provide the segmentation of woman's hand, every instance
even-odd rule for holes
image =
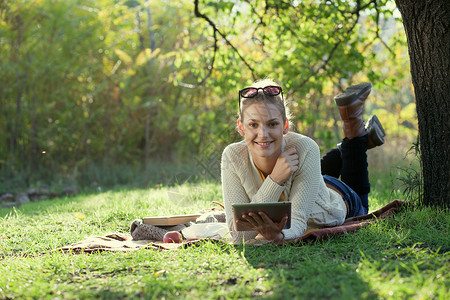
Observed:
[[[281,231],[285,227],[288,217],[286,216],[278,223],[273,222],[264,212],[255,213],[251,211],[249,214],[245,214],[241,217],[253,226],[253,230],[257,231],[260,234],[267,240],[272,240],[277,242],[281,241],[284,237]]]
[[[297,152],[295,147],[293,147],[280,154],[275,165],[271,174],[270,173],[270,178],[279,185],[283,185],[290,177],[294,172],[298,170],[299,161]]]

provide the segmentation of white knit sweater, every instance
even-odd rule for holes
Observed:
[[[281,194],[285,193],[285,201],[292,201],[291,228],[282,230],[287,240],[302,236],[307,228],[316,228],[341,225],[345,220],[347,210],[345,203],[339,194],[325,185],[321,172],[320,161],[320,152],[317,144],[310,138],[296,133],[290,132],[283,137],[282,151],[291,147],[296,147],[299,158],[299,168],[288,180],[283,186],[277,184],[268,176],[264,182],[260,177],[245,141],[232,144],[226,147],[223,153],[221,166],[223,197],[228,228],[235,243],[239,243],[256,237],[257,232],[251,231],[234,231],[232,211],[232,203],[253,203],[278,202]]]

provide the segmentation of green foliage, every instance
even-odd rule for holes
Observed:
[[[323,149],[330,149],[340,139],[341,131],[332,97],[350,84],[371,80],[375,87],[366,111],[370,114],[376,112],[391,137],[415,136],[416,128],[414,106],[409,79],[405,41],[391,1],[294,1],[290,2],[268,1],[136,1],[105,1],[69,0],[15,1],[7,0],[0,3],[0,142],[0,182],[15,178],[26,185],[49,180],[51,174],[58,174],[62,178],[80,177],[85,182],[91,181],[90,168],[114,169],[124,165],[144,166],[143,182],[148,182],[153,161],[202,161],[208,170],[209,161],[218,159],[224,146],[239,139],[234,130],[237,102],[236,90],[261,77],[272,77],[282,83],[294,117],[292,121],[297,130],[316,139]],[[195,15],[195,3],[199,11],[211,21]]]
[[[418,204],[422,204],[423,198],[423,185],[422,168],[422,164],[419,143],[419,139],[417,139],[417,142],[413,144],[413,145],[408,152],[409,155],[412,152],[414,158],[409,167],[398,167],[402,174],[397,178],[400,183],[400,188],[404,191],[402,191],[405,196],[405,199],[409,200],[414,203]]]

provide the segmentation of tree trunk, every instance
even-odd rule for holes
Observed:
[[[152,27],[153,26],[152,23],[151,13],[149,7],[146,8],[147,18],[148,16],[147,22],[147,26],[149,31],[150,45],[150,49],[153,51],[151,52],[155,51],[156,47],[156,43],[154,37],[154,33]]]
[[[38,153],[38,134],[39,130],[38,125],[38,119],[36,111],[37,103],[37,97],[36,90],[34,90],[33,93],[32,101],[31,106],[31,135],[30,142],[31,146],[29,154],[29,159],[31,167],[32,172],[38,169],[38,158],[40,155],[40,153]]]
[[[157,109],[157,106],[153,107],[150,105],[147,115],[145,131],[145,183],[147,184],[149,180],[150,170],[150,162],[149,164],[150,157],[150,153],[151,141],[152,137],[150,136],[150,132],[151,122],[154,115],[154,110]],[[148,6],[146,9],[147,17],[147,28],[149,32],[150,44],[150,48],[152,52],[156,50],[156,44],[154,38],[154,33],[152,27],[152,23],[151,12]],[[152,71],[153,58],[148,61],[148,72],[144,69],[144,73],[147,78],[149,73],[150,75]],[[148,95],[153,95],[152,88],[148,91]],[[150,97],[150,102],[154,102],[155,100],[153,96]]]
[[[414,86],[419,129],[419,137],[421,154],[424,189],[423,202],[428,205],[447,207],[450,196],[450,81],[450,2],[446,0],[420,1],[403,0],[395,0],[402,15],[404,29],[406,33],[410,60],[412,80]]]
[[[145,49],[144,38],[143,34],[142,33],[142,28],[141,23],[140,12],[139,10],[136,14],[137,23],[138,27],[138,35],[140,43],[140,49],[143,50]]]

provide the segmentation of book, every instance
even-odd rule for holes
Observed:
[[[142,218],[142,220],[144,224],[148,224],[156,226],[172,226],[187,223],[195,220],[202,215],[198,214],[190,214],[188,215],[176,215],[166,216],[150,217],[146,217]]]

